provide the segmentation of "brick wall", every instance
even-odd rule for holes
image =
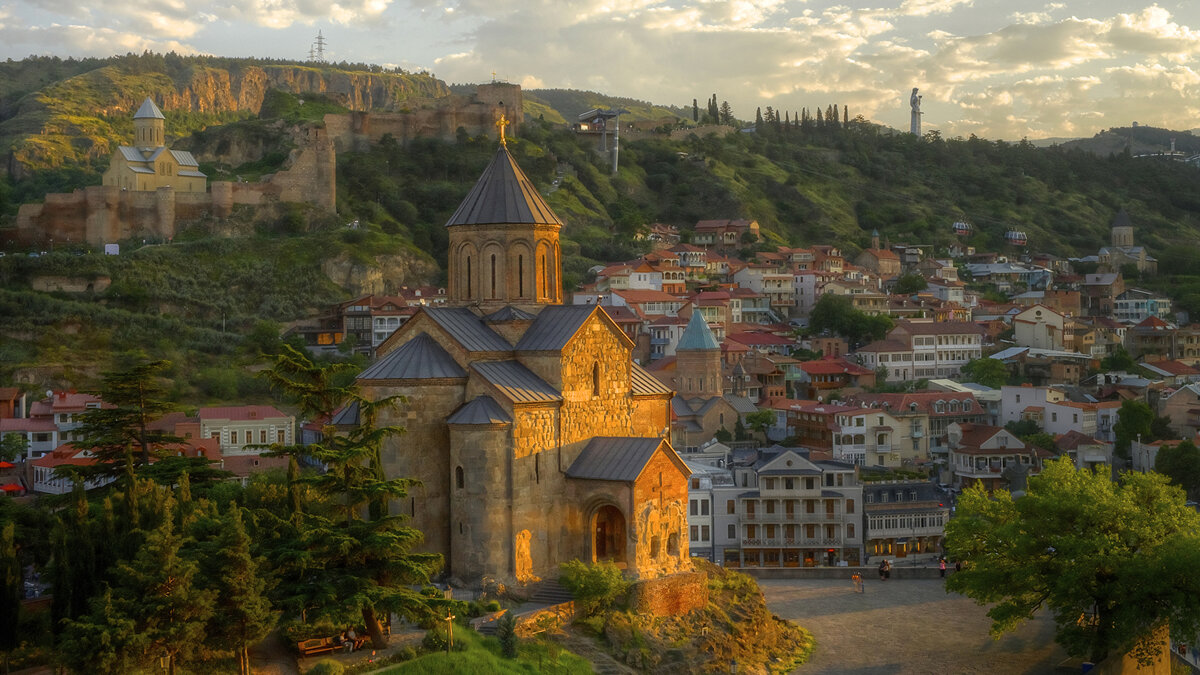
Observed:
[[[684,614],[707,605],[709,599],[708,580],[703,572],[681,572],[654,579],[643,580],[635,584],[630,592],[630,604],[634,611],[655,616],[675,616]]]

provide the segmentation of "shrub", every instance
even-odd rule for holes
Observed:
[[[397,657],[402,661],[407,661],[417,657],[416,649],[407,646],[400,649],[397,653]]]
[[[517,657],[518,649],[519,639],[515,632],[516,624],[515,618],[511,612],[502,616],[497,623],[497,637],[500,643],[502,653],[504,657],[512,659]]]
[[[343,675],[345,669],[343,665],[336,661],[326,659],[319,662],[307,671],[308,675]]]
[[[495,600],[490,600],[492,601],[487,602],[484,609],[488,612],[496,612],[501,610],[502,608],[499,602]]]
[[[590,566],[578,560],[562,563],[560,581],[575,597],[577,606],[584,617],[594,615],[607,610],[624,599],[632,583],[612,561],[601,562]]]

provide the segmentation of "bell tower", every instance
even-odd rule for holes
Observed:
[[[155,104],[150,97],[147,97],[134,115],[133,119],[135,132],[134,147],[141,149],[151,149],[165,146],[165,117],[161,111]]]
[[[503,115],[496,125],[500,127],[500,146],[492,160],[470,192],[446,224],[449,236],[447,302],[453,306],[478,305],[487,312],[509,304],[536,312],[542,305],[562,303],[561,267],[559,236],[562,222],[551,210],[507,150],[504,130],[509,121]]]

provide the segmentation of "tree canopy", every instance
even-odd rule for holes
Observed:
[[[964,364],[961,370],[963,379],[975,382],[991,388],[999,388],[1005,385],[1008,381],[1009,374],[1007,368],[1001,360],[985,357],[983,358],[973,359]]]
[[[993,621],[991,631],[994,636],[1012,630],[1039,611],[1050,611],[1057,626],[1056,639],[1071,655],[1098,661],[1108,655],[1131,652],[1142,661],[1154,657],[1154,632],[1168,625],[1172,635],[1191,641],[1200,629],[1200,531],[1200,516],[1185,505],[1183,492],[1158,474],[1124,473],[1119,481],[1110,480],[1107,467],[1100,471],[1078,469],[1066,458],[1048,462],[1040,474],[1029,478],[1026,495],[1015,501],[1007,491],[989,494],[977,485],[965,491],[957,503],[957,515],[946,527],[947,553],[965,564],[963,571],[948,578],[946,590],[965,594],[981,604],[995,604],[988,612]]]
[[[846,337],[853,346],[874,340],[883,339],[895,324],[887,315],[869,315],[853,307],[851,297],[842,295],[824,294],[816,303],[810,315],[810,330],[817,332],[828,331]]]
[[[1200,450],[1190,440],[1185,440],[1175,445],[1163,445],[1157,452],[1154,469],[1169,478],[1173,484],[1180,486],[1188,495],[1194,498],[1200,494]]]

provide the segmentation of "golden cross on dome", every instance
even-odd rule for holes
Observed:
[[[499,128],[500,142],[502,146],[506,146],[505,128],[511,123],[503,113],[495,124]]]

